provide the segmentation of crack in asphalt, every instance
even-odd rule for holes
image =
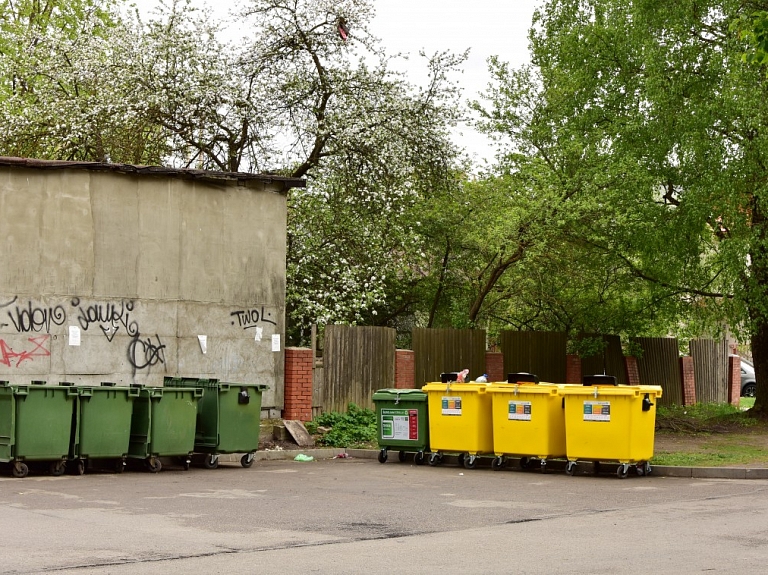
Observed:
[[[214,551],[171,556],[127,559],[118,561],[103,562],[55,567],[49,567],[46,571],[57,572],[63,572],[74,570],[94,569],[127,565],[212,557],[245,553],[257,553],[299,548],[317,547],[360,542],[404,538],[443,532],[435,530],[424,530],[424,531],[405,533],[387,533],[379,535],[375,535],[315,542],[288,543],[249,548],[225,549]],[[594,515],[613,512],[618,509],[591,509],[573,513],[554,514],[543,516],[518,519],[504,522],[496,525],[509,525],[529,523],[582,515]],[[8,575],[27,575],[38,571],[10,571]]]

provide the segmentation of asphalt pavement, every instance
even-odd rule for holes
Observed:
[[[395,456],[380,465],[374,451],[350,452],[351,458],[324,459],[341,451],[303,450],[316,458],[309,462],[293,461],[291,453],[262,453],[250,469],[240,467],[238,458],[224,456],[216,470],[165,465],[161,472],[90,473],[57,477],[32,474],[22,480],[0,475],[0,573],[166,573],[176,570],[188,573],[342,573],[638,573],[760,572],[768,550],[768,479],[721,478],[659,474],[619,478],[609,469],[596,476],[587,464],[571,477],[551,465],[546,473],[513,465],[497,472],[484,464],[469,471],[448,460],[441,466],[417,465],[409,458],[401,464]]]

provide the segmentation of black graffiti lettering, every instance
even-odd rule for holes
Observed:
[[[133,368],[139,370],[153,366],[159,363],[164,363],[164,353],[165,345],[161,343],[158,335],[154,336],[158,343],[153,342],[151,336],[145,340],[141,339],[138,334],[131,340],[128,349],[128,359]]]
[[[87,331],[91,325],[98,324],[107,339],[111,342],[117,332],[121,326],[125,329],[128,335],[135,337],[139,335],[138,323],[131,320],[130,313],[134,308],[134,301],[123,301],[118,304],[111,303],[101,304],[94,304],[87,306],[81,306],[79,298],[74,298],[71,302],[73,306],[78,308],[79,313],[77,318],[82,330]]]
[[[261,306],[260,310],[256,309],[248,310],[240,310],[231,312],[230,316],[236,316],[238,326],[244,329],[248,329],[257,327],[259,323],[266,323],[274,325],[277,325],[276,322],[270,319],[272,314],[265,310],[265,306]],[[235,325],[234,319],[231,323]]]
[[[46,308],[33,305],[30,300],[25,308],[17,306],[14,311],[8,311],[7,313],[16,331],[20,333],[39,332],[43,331],[50,332],[51,325],[61,326],[66,320],[66,312],[62,305]]]

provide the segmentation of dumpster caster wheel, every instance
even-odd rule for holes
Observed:
[[[425,462],[425,455],[423,451],[418,451],[414,456],[414,462],[418,465],[423,465]]]
[[[378,456],[378,460],[380,463],[384,463],[388,460],[388,455],[387,450],[383,449],[379,452]]]
[[[116,461],[113,468],[114,472],[119,474],[123,472],[127,463],[123,460],[121,459]]]
[[[543,458],[540,462],[540,468],[542,473],[546,473],[547,467],[547,461],[544,459]]]
[[[62,476],[66,469],[66,461],[61,460],[59,461],[51,462],[49,466],[49,471],[51,475],[56,476]]]
[[[572,476],[574,475],[575,470],[576,466],[576,462],[570,461],[566,464],[566,466],[565,471],[567,475]]]
[[[159,459],[155,458],[151,458],[146,460],[146,465],[149,471],[153,473],[157,473],[162,469],[162,465]]]
[[[189,458],[187,458],[182,461],[182,463],[183,469],[186,471],[190,469],[191,463],[191,459]]]
[[[492,469],[497,471],[503,469],[506,465],[507,461],[505,460],[507,459],[502,456],[496,456],[498,457],[494,458],[491,465]]]
[[[27,476],[29,471],[28,466],[23,462],[19,461],[15,461],[13,464],[12,473],[13,477],[18,478],[23,478]]]
[[[255,453],[251,452],[246,454],[241,457],[241,466],[245,468],[247,468],[251,467],[255,458]]]
[[[205,456],[203,464],[206,469],[217,469],[219,461],[219,456],[216,454],[212,454]]]
[[[466,469],[474,469],[477,465],[477,459],[478,459],[476,455],[473,455],[467,454],[464,458],[463,464]]]
[[[402,450],[398,452],[398,459],[401,463],[406,461],[406,457],[407,455],[405,451]]]
[[[442,461],[442,455],[438,453],[432,453],[430,456],[429,460],[429,464],[430,466],[434,466],[439,465]]]
[[[76,475],[83,475],[85,472],[85,461],[82,459],[78,459],[75,463],[74,461],[74,466],[73,473]]]
[[[618,466],[616,474],[619,479],[623,479],[627,478],[629,465],[623,464]]]
[[[521,457],[523,458],[520,458],[519,464],[522,469],[528,469],[530,465],[530,458],[526,457]]]
[[[636,465],[635,468],[637,475],[642,476],[650,475],[652,470],[650,463],[646,462],[642,463]]]

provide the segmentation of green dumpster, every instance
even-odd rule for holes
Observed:
[[[245,453],[241,458],[241,465],[247,468],[252,465],[259,443],[261,419],[261,405],[262,393],[269,386],[258,384],[221,382],[215,379],[179,378],[166,378],[166,383],[175,386],[203,389],[204,393],[199,405],[197,417],[194,452],[205,455],[203,463],[206,468],[213,469],[218,467],[219,454],[238,453]]]
[[[52,475],[61,475],[65,470],[76,417],[77,389],[70,386],[58,386],[46,385],[42,382],[35,382],[31,385],[11,385],[5,381],[0,383],[0,462],[11,462],[13,477],[24,477],[30,472],[26,462],[37,461],[49,462],[49,470]]]
[[[139,394],[134,400],[129,444],[128,457],[143,459],[150,471],[154,473],[160,471],[162,467],[159,457],[180,457],[186,470],[190,467],[191,456],[194,451],[195,431],[198,404],[204,390],[198,388],[166,387],[139,387]]]
[[[140,391],[138,387],[117,386],[110,382],[103,382],[99,387],[87,386],[77,387],[79,399],[78,403],[77,432],[73,434],[70,458],[80,475],[84,472],[86,462],[93,460],[113,460],[115,472],[122,472],[129,449],[134,400],[139,396]]]
[[[411,452],[415,453],[414,460],[416,464],[423,464],[425,460],[425,452],[429,450],[429,433],[427,399],[427,394],[417,389],[380,389],[374,393],[373,397],[376,413],[378,440],[380,450],[378,458],[381,463],[386,462],[388,449],[393,448],[398,449],[399,461],[405,461],[406,453]]]

